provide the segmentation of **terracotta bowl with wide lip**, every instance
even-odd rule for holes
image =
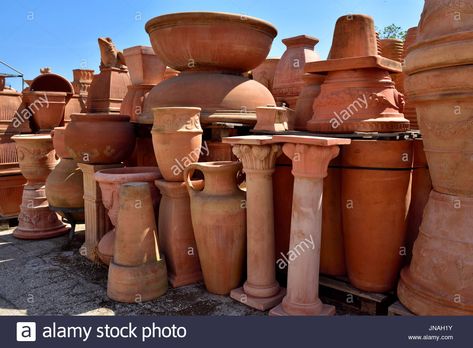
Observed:
[[[228,72],[243,73],[249,71],[262,63],[268,55],[273,41],[277,34],[276,28],[268,22],[241,14],[236,14],[216,12],[183,12],[163,15],[154,18],[148,21],[145,28],[150,37],[151,43],[155,52],[165,64],[177,70]]]

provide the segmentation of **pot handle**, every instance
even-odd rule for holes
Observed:
[[[192,189],[192,191],[199,192],[203,190],[199,190],[194,187],[191,179],[195,171],[200,169],[200,165],[197,163],[191,163],[190,165],[186,167],[183,174],[185,183],[188,188]]]

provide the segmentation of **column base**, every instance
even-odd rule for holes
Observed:
[[[53,229],[37,230],[22,230],[21,227],[16,228],[13,233],[13,236],[18,239],[31,240],[47,239],[56,237],[61,236],[69,232],[70,228],[64,225]]]
[[[280,291],[276,295],[269,297],[265,298],[261,298],[252,296],[245,293],[243,286],[232,290],[230,294],[231,298],[241,303],[250,307],[261,311],[265,311],[279,304],[282,300],[286,293],[286,288],[280,288]]]
[[[171,274],[169,276],[169,281],[172,287],[176,288],[197,283],[198,282],[203,280],[202,272],[200,271],[188,274],[179,274],[181,275]]]
[[[336,313],[335,307],[331,305],[322,304],[321,310],[313,313],[301,314],[292,314],[285,311],[282,305],[283,304],[281,304],[276,307],[272,309],[269,313],[270,316],[334,316]]]

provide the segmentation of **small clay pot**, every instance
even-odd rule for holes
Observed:
[[[95,164],[110,164],[119,163],[125,160],[132,154],[135,144],[135,137],[129,116],[105,114],[75,114],[71,116],[71,122],[66,129],[66,148],[70,151],[71,155],[78,163]]]
[[[202,130],[199,119],[200,108],[186,107],[174,107],[170,108],[158,108],[154,109],[154,123],[152,131],[153,144],[157,162],[163,176],[168,181],[183,181],[183,172],[186,167],[193,163],[198,161],[200,154],[202,142]]]
[[[41,92],[29,91],[24,98],[27,102],[28,108],[33,115],[33,122],[40,132],[50,132],[55,127],[59,126],[64,116],[67,94],[66,92]]]

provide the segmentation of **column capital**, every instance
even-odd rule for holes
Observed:
[[[238,144],[233,145],[233,152],[242,162],[244,171],[261,171],[274,170],[277,157],[282,153],[281,146],[277,144],[258,145]]]
[[[326,178],[327,174],[328,166],[332,159],[338,156],[340,150],[338,146],[326,146],[328,147],[314,145],[298,144],[286,143],[283,147],[284,153],[292,160],[293,166],[292,172],[295,177]]]

